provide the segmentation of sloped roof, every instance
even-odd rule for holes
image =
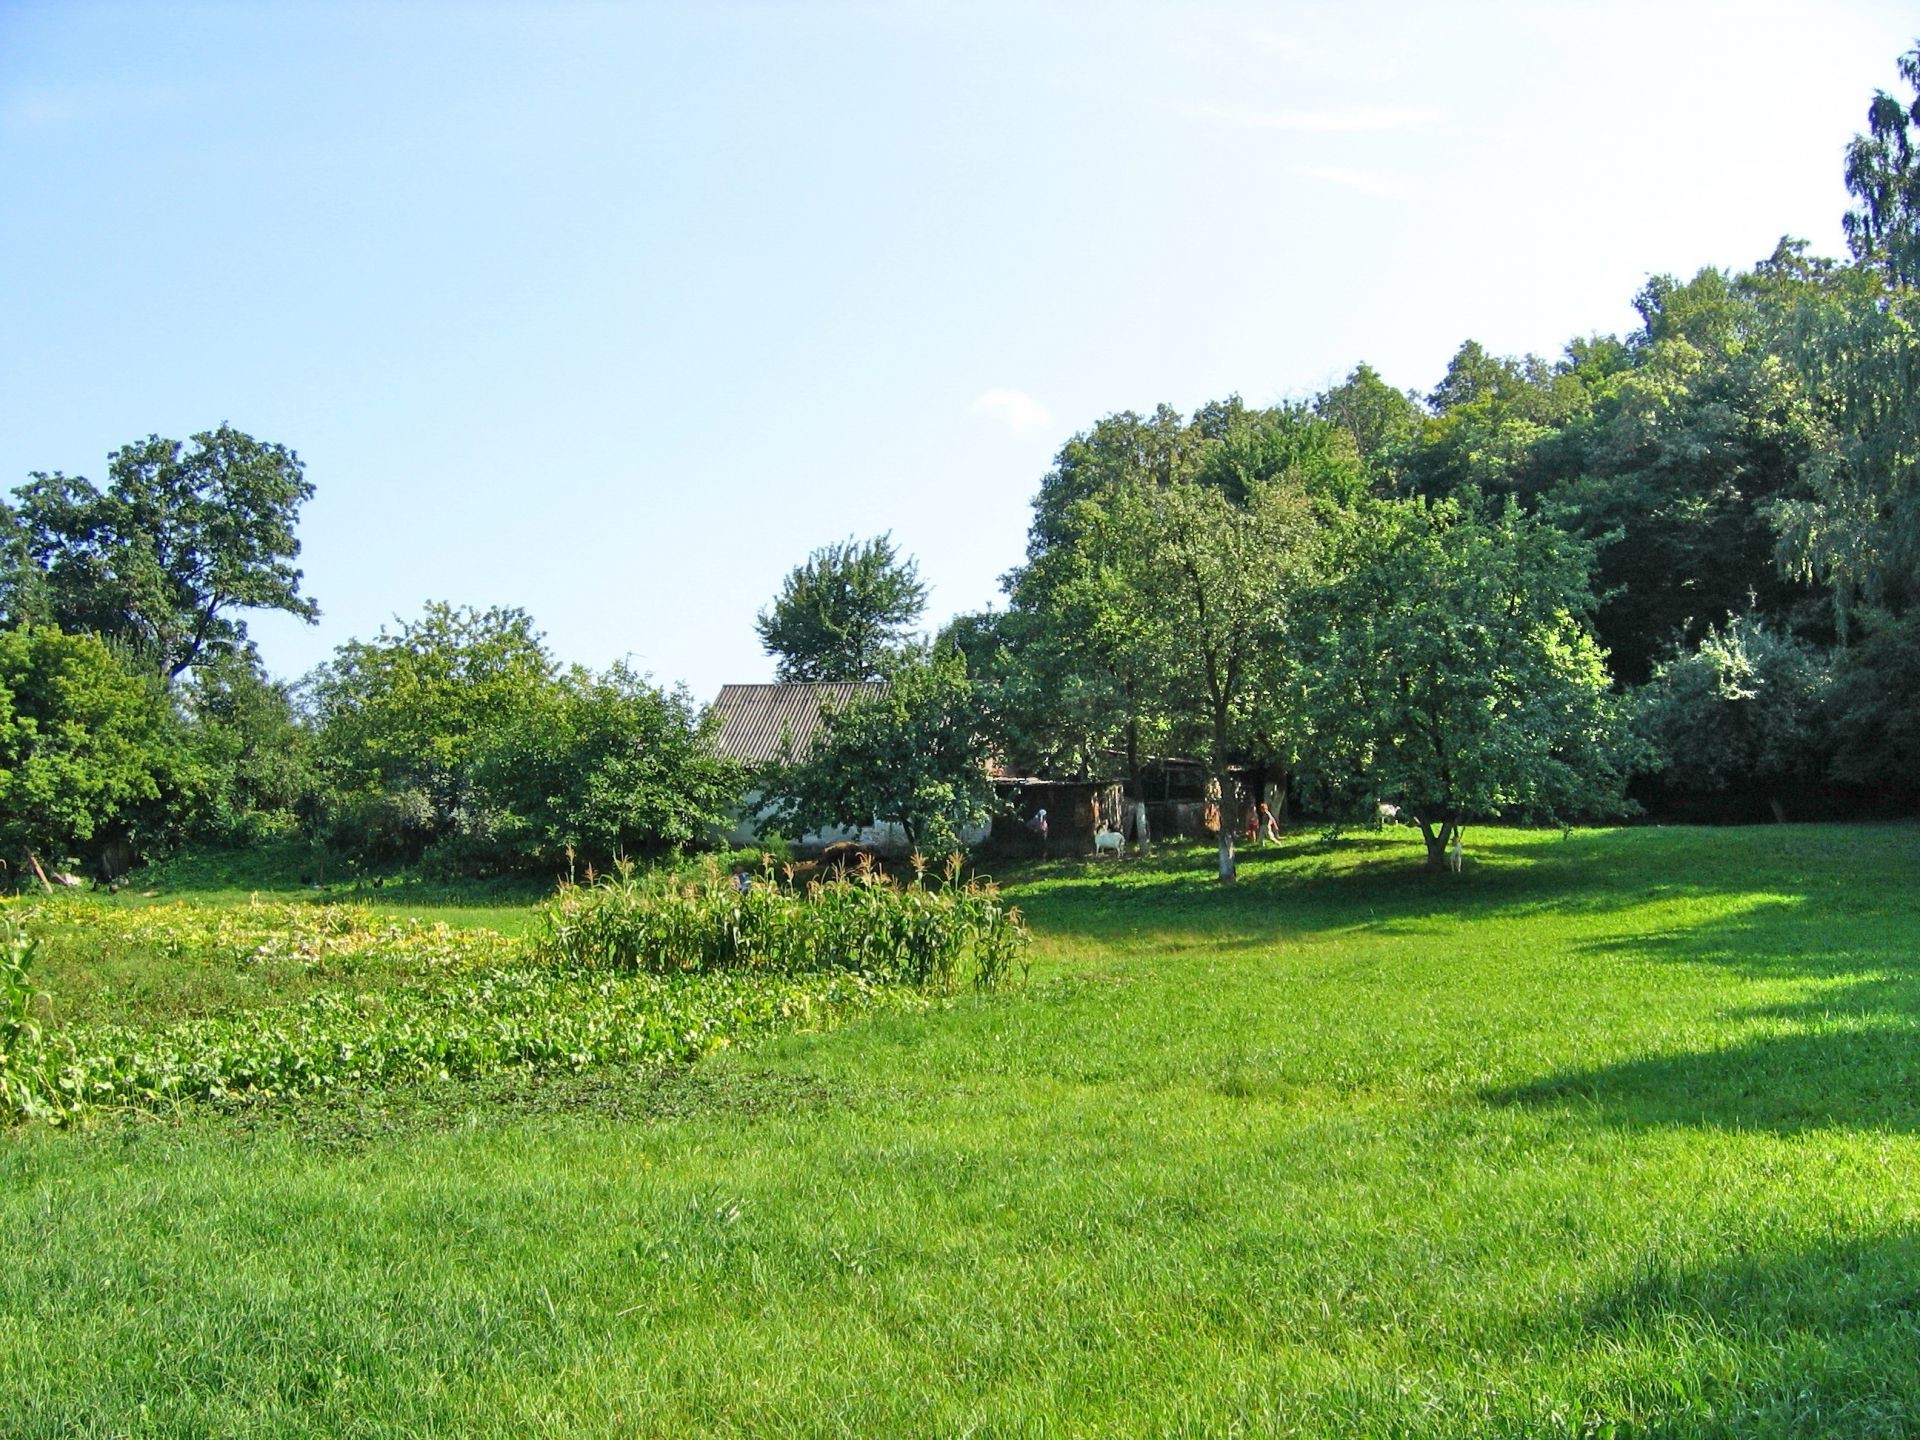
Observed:
[[[885,682],[836,682],[832,683],[739,684],[724,685],[712,707],[723,721],[715,744],[722,755],[751,766],[779,759],[789,736],[794,758],[805,758],[822,723],[822,711],[842,708],[854,699],[885,693]]]

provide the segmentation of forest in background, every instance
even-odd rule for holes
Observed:
[[[816,550],[763,611],[760,633],[786,679],[888,679],[887,692],[833,717],[817,754],[753,779],[790,826],[894,818],[937,847],[992,806],[983,760],[1035,775],[1137,775],[1151,754],[1200,755],[1218,775],[1249,763],[1284,772],[1308,808],[1337,819],[1391,800],[1426,829],[1431,853],[1468,820],[1570,821],[1631,813],[1718,820],[1910,813],[1920,794],[1920,298],[1920,46],[1897,61],[1903,97],[1878,91],[1846,156],[1848,259],[1820,258],[1789,237],[1748,271],[1653,277],[1636,298],[1633,332],[1572,338],[1557,357],[1495,355],[1468,340],[1430,391],[1401,392],[1365,364],[1310,402],[1110,414],[1064,444],[1036,496],[1025,561],[1005,578],[1006,605],[918,636],[925,589],[886,537]],[[15,885],[71,858],[110,869],[188,842],[243,844],[296,835],[352,864],[424,862],[457,873],[545,870],[703,844],[751,779],[710,748],[711,722],[691,696],[616,665],[602,671],[559,665],[524,611],[434,605],[293,682],[267,675],[246,635],[249,611],[318,612],[297,568],[299,508],[313,492],[297,453],[223,425],[183,443],[152,437],[112,453],[105,481],[38,473],[0,505],[0,854]]]

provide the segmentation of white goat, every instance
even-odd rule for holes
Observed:
[[[1117,859],[1125,856],[1125,837],[1121,832],[1104,830],[1095,834],[1096,857],[1110,851]]]

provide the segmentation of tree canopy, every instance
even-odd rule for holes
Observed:
[[[1543,821],[1619,812],[1633,755],[1621,699],[1611,691],[1602,655],[1582,619],[1591,602],[1585,550],[1551,527],[1526,517],[1511,503],[1486,511],[1453,501],[1375,505],[1347,528],[1305,657],[1310,768],[1329,794],[1355,802],[1390,801],[1416,820],[1428,844],[1428,865],[1438,869],[1455,835],[1468,820],[1511,816]]]
[[[116,451],[109,458],[107,487],[100,490],[84,477],[36,472],[0,512],[0,598],[8,623],[38,621],[107,638],[170,680],[208,656],[246,650],[244,611],[278,609],[311,621],[319,615],[315,602],[301,594],[295,527],[300,507],[314,492],[295,453],[283,446],[259,441],[224,424],[185,443],[154,436]]]
[[[899,555],[887,534],[858,543],[850,538],[818,549],[788,574],[772,604],[757,617],[756,628],[767,653],[778,658],[777,675],[782,682],[866,681],[882,677],[902,652],[908,635],[924,611],[927,596],[913,559]]]

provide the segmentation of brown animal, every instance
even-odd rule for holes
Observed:
[[[883,877],[886,873],[884,859],[874,846],[844,840],[830,845],[823,850],[819,860],[819,868],[822,878],[843,878],[856,876],[867,871]]]

